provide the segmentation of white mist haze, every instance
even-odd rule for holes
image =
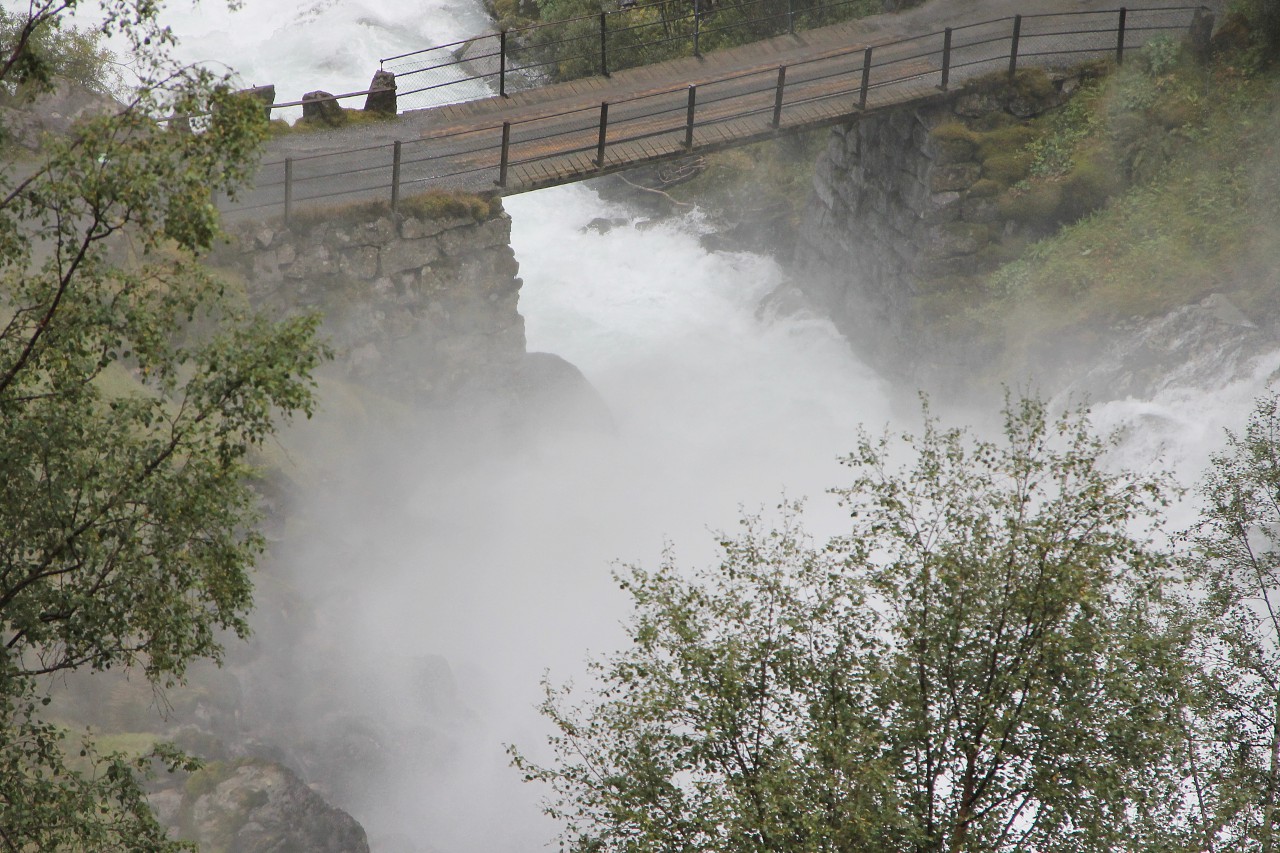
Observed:
[[[654,566],[669,541],[684,564],[704,564],[715,555],[713,530],[735,528],[740,504],[751,510],[808,494],[817,533],[835,533],[842,513],[825,490],[843,479],[835,457],[852,448],[860,422],[878,429],[891,418],[887,387],[854,359],[829,322],[807,316],[761,322],[755,307],[783,278],[777,263],[760,255],[704,252],[697,213],[641,230],[634,214],[579,185],[509,199],[530,349],[557,352],[578,365],[611,411],[613,427],[553,430],[513,445],[460,414],[453,427],[425,422],[396,445],[341,448],[350,461],[327,490],[297,510],[304,526],[285,540],[306,543],[277,557],[307,596],[317,623],[272,681],[254,686],[260,715],[276,715],[293,699],[294,727],[314,732],[303,739],[333,745],[366,730],[378,746],[351,742],[351,751],[382,758],[377,768],[351,767],[332,755],[307,768],[331,797],[362,821],[374,841],[406,838],[405,850],[515,851],[543,844],[555,830],[537,815],[537,790],[522,787],[501,749],[508,742],[536,755],[544,731],[535,710],[544,669],[558,683],[583,672],[584,655],[618,645],[627,604],[609,575],[616,560]],[[441,703],[440,656],[457,679],[457,698]],[[584,227],[599,217],[621,222],[604,234]],[[334,772],[360,780],[336,784],[322,777]],[[280,723],[263,720],[253,727],[276,733]],[[269,627],[260,644],[271,654]]]
[[[714,556],[713,529],[733,529],[740,512],[808,495],[810,530],[818,537],[839,531],[843,514],[825,490],[848,480],[836,459],[853,448],[858,426],[912,428],[918,415],[912,388],[892,388],[854,357],[827,320],[808,316],[759,319],[756,306],[785,279],[778,264],[760,255],[704,251],[696,238],[703,225],[696,211],[649,227],[636,227],[642,216],[578,184],[504,199],[513,221],[512,242],[524,284],[519,298],[530,350],[556,353],[580,368],[611,412],[613,429],[573,429],[512,443],[460,413],[447,420],[349,429],[350,443],[330,448],[329,479],[297,507],[271,556],[273,569],[290,576],[300,598],[288,611],[255,613],[258,646],[270,657],[256,682],[245,685],[247,727],[281,748],[315,785],[362,822],[380,853],[501,853],[540,849],[556,830],[537,813],[538,791],[521,785],[502,748],[512,742],[536,756],[544,728],[534,708],[544,669],[557,684],[583,672],[583,657],[618,644],[627,603],[609,576],[614,560],[654,566],[668,541],[684,565],[703,565]],[[235,68],[246,85],[274,83],[281,101],[318,88],[338,93],[366,87],[379,58],[489,29],[477,1],[247,0],[236,14],[216,2],[172,4],[166,15],[180,39],[180,56]],[[1124,400],[1097,407],[1097,425],[1129,434],[1124,460],[1139,467],[1159,458],[1193,482],[1227,427],[1239,427],[1280,358],[1272,355],[1248,378],[1205,390],[1170,388],[1150,400]],[[622,221],[604,233],[586,227],[599,218]],[[322,400],[318,420],[338,410]]]

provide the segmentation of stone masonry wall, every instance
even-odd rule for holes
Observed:
[[[215,265],[235,270],[244,280],[249,300],[258,307],[282,311],[317,309],[323,314],[322,331],[336,353],[335,368],[347,379],[430,404],[444,404],[467,391],[495,390],[519,370],[525,355],[524,325],[516,307],[519,291],[518,264],[509,245],[510,219],[504,212],[480,223],[471,217],[436,219],[393,216],[388,213],[343,217],[340,212],[306,225],[242,224],[231,227],[232,242],[214,257]]]

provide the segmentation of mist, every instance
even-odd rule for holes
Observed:
[[[287,441],[310,456],[328,447],[323,487],[292,500],[268,573],[285,577],[308,617],[284,633],[276,613],[258,611],[257,673],[247,725],[267,742],[281,742],[306,775],[365,825],[375,850],[516,850],[549,841],[555,829],[537,814],[538,791],[521,785],[502,748],[509,743],[536,754],[544,732],[535,708],[544,671],[557,683],[583,675],[585,658],[618,645],[628,604],[610,574],[619,562],[654,566],[667,546],[690,567],[713,559],[717,530],[732,530],[742,510],[768,509],[784,499],[809,498],[810,522],[818,535],[839,531],[842,512],[825,490],[842,482],[837,457],[853,448],[859,423],[878,431],[893,419],[892,390],[853,356],[830,322],[815,316],[757,317],[759,302],[785,280],[777,261],[758,254],[705,252],[697,239],[704,226],[698,211],[645,227],[643,216],[578,185],[508,199],[530,351],[553,351],[581,369],[608,414],[605,418],[533,417],[515,432],[488,422],[483,408],[411,416],[395,427],[342,426],[343,407],[335,402],[299,431],[342,436],[341,446],[294,435]],[[601,218],[617,224],[603,233],[586,225]]]
[[[708,227],[697,210],[654,223],[626,205],[604,201],[588,183],[507,198],[529,351],[555,353],[581,370],[608,417],[536,416],[514,432],[481,407],[429,413],[387,403],[392,421],[371,417],[354,390],[324,384],[315,423],[297,425],[284,444],[316,472],[287,501],[287,517],[261,573],[253,648],[242,652],[245,731],[364,825],[375,852],[528,851],[550,841],[557,828],[539,814],[538,791],[521,783],[503,751],[511,743],[536,758],[545,729],[536,709],[544,672],[556,683],[585,676],[584,659],[621,643],[628,602],[610,576],[618,562],[654,566],[668,546],[689,567],[714,560],[716,530],[732,530],[741,514],[804,496],[807,526],[817,538],[841,531],[842,512],[827,491],[847,479],[838,459],[853,448],[859,430],[911,429],[920,417],[915,387],[896,387],[859,361],[829,321],[813,314],[761,311],[762,300],[787,280],[784,268],[763,254],[706,251],[697,238]],[[241,13],[172,11],[187,56],[236,68],[246,84],[276,83],[281,101],[318,87],[337,92],[363,88],[381,56],[481,30],[480,4],[435,5],[321,2],[278,4],[249,0]],[[1275,352],[1256,361],[1247,374],[1166,387],[1152,398],[1108,401],[1095,407],[1095,423],[1125,436],[1120,460],[1135,467],[1168,466],[1191,484],[1228,427],[1238,427],[1280,361]],[[951,400],[937,412],[949,422],[991,421],[994,387],[981,403]],[[1189,503],[1175,512],[1174,525],[1190,519]],[[261,13],[255,33],[243,22]]]

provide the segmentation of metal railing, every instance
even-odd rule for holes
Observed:
[[[509,90],[610,72],[687,55],[700,56],[703,51],[754,40],[825,25],[848,18],[867,5],[866,0],[692,0],[692,5],[663,1],[635,3],[599,13],[508,29],[379,60],[381,68],[396,73],[400,109],[411,109],[478,97],[476,81],[486,83],[490,94],[506,95]]]
[[[1122,62],[1126,53],[1158,34],[1185,31],[1204,7],[1182,6],[1011,16],[913,37],[831,51],[775,68],[726,75],[716,79],[535,117],[441,133],[413,140],[263,163],[256,186],[228,212],[283,213],[287,221],[299,205],[379,198],[394,205],[408,194],[431,188],[516,192],[579,180],[639,163],[766,138],[780,132],[832,124],[864,113],[930,97],[993,72],[1013,75],[1022,64],[1067,66],[1096,57]]]

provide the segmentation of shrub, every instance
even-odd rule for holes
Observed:
[[[111,94],[121,86],[113,55],[102,43],[101,34],[93,30],[75,28],[50,19],[42,19],[36,26],[22,51],[15,57],[12,73],[4,75],[0,85],[0,93],[27,99],[34,97],[40,90],[49,86],[54,78],[60,78],[102,94]],[[19,39],[26,17],[0,8],[0,44],[6,57]]]

